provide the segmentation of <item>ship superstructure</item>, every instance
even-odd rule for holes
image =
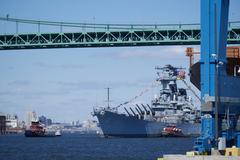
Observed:
[[[184,88],[178,88],[177,81],[183,80],[185,77],[185,71],[181,68],[177,68],[170,65],[166,65],[163,67],[156,67],[157,73],[157,77],[156,81],[159,85],[159,92],[151,101],[151,105],[145,104],[137,104],[133,107],[127,107],[123,106],[130,103],[126,102],[116,107],[110,107],[108,104],[108,107],[96,108],[94,110],[93,115],[97,117],[101,128],[105,137],[111,136],[130,137],[150,137],[167,136],[166,133],[172,134],[169,132],[164,132],[164,128],[174,128],[173,132],[173,135],[168,136],[175,136],[174,134],[175,133],[179,133],[175,135],[188,136],[198,135],[200,132],[200,111],[193,105],[192,98],[187,95],[187,90]],[[119,113],[118,110],[119,107],[124,107],[125,113]],[[174,130],[181,131],[181,135],[179,132],[174,132]]]

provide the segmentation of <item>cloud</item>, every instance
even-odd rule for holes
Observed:
[[[16,92],[8,91],[0,91],[0,96],[7,96],[12,95],[16,95]]]
[[[71,102],[76,103],[88,102],[88,99],[80,97],[81,98],[74,98],[70,99]]]
[[[84,66],[77,64],[50,64],[42,62],[37,62],[33,64],[39,67],[44,68],[50,69],[48,68],[53,69],[80,69],[84,68]]]
[[[80,81],[70,82],[59,81],[55,82],[52,82],[61,87],[62,87],[62,90],[69,91],[87,90],[95,90],[102,89],[109,86],[110,87],[116,88],[125,87],[133,87],[145,85],[143,81],[140,82],[136,81],[138,82],[133,81],[129,82],[125,81],[109,82],[110,83],[105,82],[101,82],[87,81]]]
[[[37,90],[26,90],[17,88],[15,89],[3,91],[0,91],[0,96],[18,96],[23,97],[27,99],[35,99],[39,98],[43,96],[56,96],[69,94],[70,92],[66,90],[57,90],[47,91],[41,90],[43,91]]]
[[[0,104],[12,104],[12,101],[4,99],[0,99]]]
[[[78,82],[68,82],[62,81],[58,81],[56,82],[52,82],[59,86],[65,88],[67,90],[73,90],[88,89],[99,89],[99,88],[101,84],[97,82],[85,81],[81,82],[77,81]]]
[[[96,55],[91,55],[94,56],[108,58],[120,59],[139,58],[143,58],[154,59],[158,58],[167,59],[184,59],[186,58],[185,53],[187,46],[157,46],[153,47],[146,47],[128,48],[124,48],[113,53],[104,53]],[[194,46],[195,51],[197,49],[199,48],[196,46]]]
[[[16,69],[12,66],[9,66],[8,69],[11,70]]]
[[[31,84],[31,82],[27,80],[14,80],[16,81],[9,82],[8,85],[11,86],[27,86]]]
[[[127,50],[123,52],[118,53],[117,56],[120,58],[130,58],[134,57],[149,58],[178,58],[183,57],[185,49],[185,47],[180,46],[176,46],[174,47],[164,47],[157,49],[138,49],[133,51],[129,50]]]
[[[58,90],[53,90],[51,91],[37,91],[30,93],[30,97],[31,95],[36,96],[56,96],[69,94],[71,92]]]

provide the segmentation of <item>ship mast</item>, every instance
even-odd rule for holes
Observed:
[[[109,88],[104,88],[107,89],[107,107],[110,108],[110,89],[112,88],[107,87]]]

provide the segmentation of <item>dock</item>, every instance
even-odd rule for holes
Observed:
[[[164,155],[163,158],[158,158],[158,160],[240,160],[240,157],[238,156],[230,156],[212,155],[209,156],[205,155],[190,156],[184,155]]]
[[[210,155],[204,154],[200,155],[198,152],[194,151],[192,151],[186,152],[186,155],[179,154],[169,155],[163,155],[163,158],[159,158],[156,160],[240,160],[240,148],[233,146],[234,147],[223,149],[225,150],[216,150],[212,148],[211,153]]]

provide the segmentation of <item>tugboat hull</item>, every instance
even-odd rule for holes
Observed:
[[[47,132],[46,131],[41,124],[37,121],[33,121],[29,129],[25,130],[25,136],[28,137],[54,137],[55,135],[55,133]]]
[[[45,132],[34,132],[30,130],[26,130],[25,132],[25,136],[28,137],[44,137],[47,136],[43,133]]]

